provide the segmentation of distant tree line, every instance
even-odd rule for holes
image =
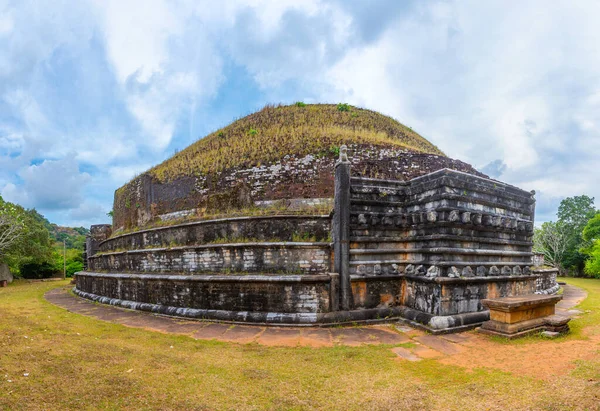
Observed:
[[[534,251],[544,254],[545,263],[558,269],[562,275],[585,276],[600,278],[600,211],[594,207],[594,198],[582,195],[564,199],[560,204],[557,215],[557,221],[544,222],[541,227],[534,230]]]
[[[83,269],[83,258],[82,254],[85,237],[88,231],[82,227],[76,228],[62,227],[51,223],[34,209],[26,209],[19,205],[5,201],[0,196],[0,262],[6,263],[13,274],[17,277],[33,279],[44,278],[61,275],[63,271],[63,253],[66,254],[66,272],[68,277]],[[66,245],[66,253],[63,248],[63,240]]]

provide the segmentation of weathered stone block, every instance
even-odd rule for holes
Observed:
[[[471,268],[472,267],[466,266],[468,267],[464,267],[462,271],[462,276],[465,277],[473,277],[473,272]]]
[[[555,304],[563,298],[559,295],[554,296],[536,295],[527,295],[523,296],[498,298],[494,299],[483,299],[482,304],[490,310],[490,320],[482,324],[480,332],[496,335],[500,335],[510,338],[515,338],[533,332],[540,330],[544,330],[546,326],[554,328],[564,327],[568,320],[555,315]]]

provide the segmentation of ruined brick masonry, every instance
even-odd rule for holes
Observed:
[[[482,299],[538,293],[551,294],[558,290],[555,270],[533,269],[531,252],[535,204],[534,194],[500,182],[454,170],[443,169],[406,181],[352,177],[352,164],[343,157],[335,168],[335,210],[332,216],[298,216],[246,217],[197,222],[150,229],[110,237],[110,226],[93,226],[87,245],[88,271],[76,275],[76,293],[101,302],[167,314],[199,318],[279,324],[315,324],[400,318],[435,332],[447,332],[472,327],[489,319],[489,313],[481,303]],[[234,238],[251,238],[252,242],[235,242]],[[292,241],[304,237],[317,241]]]

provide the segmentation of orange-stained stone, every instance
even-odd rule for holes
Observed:
[[[353,296],[354,298],[355,304],[362,305],[366,302],[367,290],[367,286],[366,282],[362,281],[351,282]]]
[[[387,305],[392,304],[394,303],[394,299],[393,295],[389,294],[381,294],[380,297],[380,302]]]

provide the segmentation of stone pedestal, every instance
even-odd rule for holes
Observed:
[[[487,299],[481,301],[483,305],[490,310],[490,320],[483,323],[479,331],[486,334],[501,336],[511,339],[541,331],[547,331],[564,332],[568,331],[568,324],[569,318],[561,316],[555,314],[555,305],[562,299],[562,295],[524,295],[524,296]]]

